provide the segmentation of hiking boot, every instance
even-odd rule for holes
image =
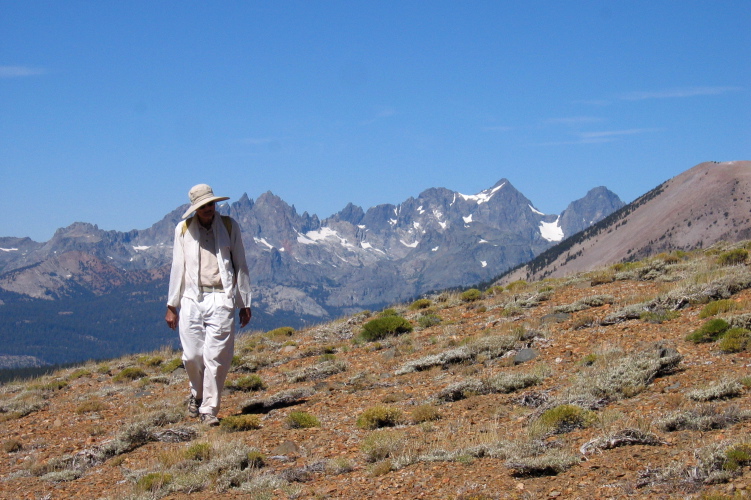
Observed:
[[[195,418],[199,416],[199,409],[202,403],[202,399],[197,399],[192,394],[189,399],[188,406],[188,416]]]
[[[200,417],[200,422],[205,425],[208,426],[218,426],[220,422],[219,423],[219,419],[215,416],[211,414],[201,414]]]

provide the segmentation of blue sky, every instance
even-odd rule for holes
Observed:
[[[237,200],[244,192],[254,199],[269,189],[302,212],[328,217],[351,202],[366,208],[382,203],[398,203],[433,186],[473,195],[505,177],[544,213],[558,213],[593,187],[605,185],[627,202],[701,161],[751,160],[751,1],[730,1],[362,1],[22,1],[0,0],[0,177],[2,184],[0,236],[29,236],[38,241],[47,241],[56,229],[80,220],[115,230],[145,229],[187,200],[187,190],[196,183],[211,183],[216,193]]]

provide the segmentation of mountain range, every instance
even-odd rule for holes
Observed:
[[[443,188],[432,188],[397,205],[383,204],[366,210],[351,204],[327,219],[302,213],[269,191],[254,201],[245,195],[235,202],[222,204],[218,210],[235,218],[240,225],[253,284],[255,329],[267,329],[284,325],[298,327],[327,320],[366,309],[377,309],[433,291],[471,285],[492,279],[503,272],[528,261],[565,238],[585,229],[625,205],[616,194],[601,186],[572,202],[560,215],[543,214],[505,178],[476,195],[466,195]],[[188,205],[182,205],[147,229],[124,232],[102,230],[93,224],[79,222],[58,230],[48,242],[36,242],[28,238],[0,237],[0,337],[0,365],[29,364],[29,355],[44,363],[56,363],[119,355],[175,342],[175,337],[162,323],[174,228]]]

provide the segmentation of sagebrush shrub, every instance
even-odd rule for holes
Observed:
[[[139,379],[147,376],[146,372],[142,369],[138,367],[127,367],[113,377],[113,381],[117,382],[124,381],[130,381]]]
[[[441,417],[440,413],[436,407],[432,405],[428,404],[417,406],[412,410],[411,415],[412,422],[416,424],[433,421],[440,419]]]
[[[211,458],[212,452],[212,448],[210,444],[206,442],[202,442],[198,443],[194,443],[184,451],[184,458],[188,460],[197,461],[207,461]]]
[[[749,253],[746,249],[738,248],[721,253],[718,257],[718,263],[723,266],[729,266],[742,264],[748,259]]]
[[[162,364],[160,369],[162,373],[167,374],[171,373],[183,366],[182,358],[175,358]]]
[[[751,331],[743,328],[731,328],[722,335],[718,343],[719,348],[724,352],[729,353],[735,353],[745,351],[748,347],[751,340]]]
[[[569,432],[575,429],[587,427],[593,423],[596,418],[594,412],[572,404],[564,404],[553,408],[549,409],[542,413],[536,423],[536,427],[544,433],[548,432],[558,434]]]
[[[482,298],[483,296],[482,292],[476,288],[472,288],[463,292],[461,295],[461,300],[465,302],[471,302],[476,301]]]
[[[225,431],[230,432],[239,432],[257,429],[261,429],[261,421],[259,416],[255,414],[244,414],[242,415],[236,415],[224,417],[220,422],[220,428]]]
[[[411,303],[408,309],[412,310],[416,310],[428,308],[432,304],[431,300],[427,299],[418,299]]]
[[[434,314],[422,314],[418,319],[418,325],[422,328],[428,328],[440,324],[442,320],[440,317]]]
[[[145,492],[154,492],[170,484],[173,480],[172,474],[160,472],[154,472],[145,475],[138,480],[136,484],[139,490]]]
[[[320,422],[318,418],[308,412],[300,411],[292,411],[287,418],[287,425],[291,428],[296,428],[298,429],[320,427]]]
[[[368,435],[363,441],[361,448],[367,461],[372,462],[377,462],[396,455],[404,447],[405,437],[403,432],[394,430],[376,430]]]
[[[259,375],[251,374],[228,382],[226,385],[229,389],[246,392],[263,390],[266,387]]]
[[[377,429],[383,427],[388,427],[397,425],[401,421],[402,415],[401,410],[393,407],[382,405],[377,405],[377,406],[367,409],[361,413],[357,420],[357,426],[364,429]]]
[[[699,318],[703,319],[735,310],[739,307],[739,304],[733,300],[729,299],[720,299],[718,300],[712,301],[705,305],[700,312]]]
[[[411,332],[413,328],[410,322],[401,316],[386,316],[374,319],[364,324],[360,335],[363,340],[370,341],[380,340],[386,337]]]
[[[712,319],[703,324],[701,327],[686,336],[686,340],[696,343],[703,343],[716,341],[722,334],[728,330],[730,326],[727,321],[720,319]]]

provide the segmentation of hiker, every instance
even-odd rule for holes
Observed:
[[[251,318],[251,295],[249,274],[239,226],[234,219],[216,214],[216,203],[230,198],[215,196],[211,187],[205,184],[198,184],[189,190],[190,206],[175,229],[173,255],[165,320],[171,329],[178,327],[183,351],[182,360],[190,381],[189,416],[198,417],[203,424],[217,426],[221,394],[233,357],[235,331],[235,308],[239,308],[240,327],[246,326]],[[188,218],[194,211],[196,216]]]

